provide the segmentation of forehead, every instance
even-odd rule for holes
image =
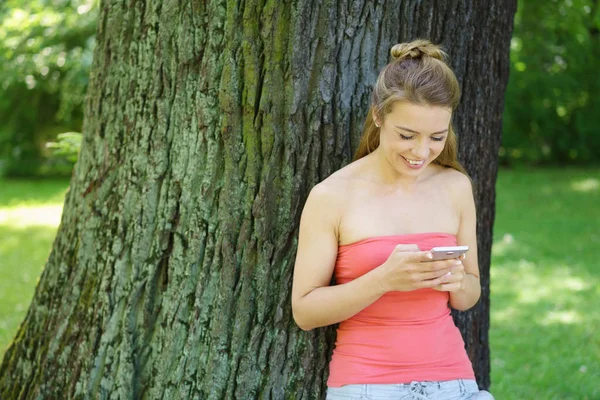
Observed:
[[[386,118],[392,125],[397,125],[411,129],[420,132],[428,133],[433,132],[437,132],[448,128],[452,114],[449,108],[434,106],[425,106],[402,102],[395,102]]]

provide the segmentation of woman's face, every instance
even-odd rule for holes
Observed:
[[[380,126],[380,148],[389,163],[399,172],[403,174],[415,176],[419,174],[433,161],[437,158],[444,148],[452,115],[449,108],[416,105],[404,102],[396,102],[392,107],[391,112],[384,116],[384,121],[374,118],[376,123]]]

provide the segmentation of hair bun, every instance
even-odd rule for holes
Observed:
[[[431,41],[419,39],[411,42],[397,44],[392,47],[390,52],[393,60],[416,59],[420,59],[426,56],[438,59],[444,61],[446,57],[446,53],[442,51],[440,47],[429,42]]]

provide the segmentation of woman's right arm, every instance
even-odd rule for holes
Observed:
[[[308,330],[337,323],[349,318],[377,300],[385,293],[379,274],[371,272],[346,284],[329,286],[335,266],[338,248],[337,227],[339,220],[337,211],[340,202],[327,186],[320,184],[315,186],[309,195],[301,217],[297,252],[294,271],[292,294],[292,308],[295,321],[301,329]]]
[[[324,184],[316,185],[309,195],[301,217],[297,252],[294,270],[292,294],[292,307],[294,319],[299,327],[304,330],[335,324],[353,316],[377,300],[388,291],[397,290],[405,291],[433,287],[441,283],[441,277],[452,269],[452,261],[424,262],[429,260],[430,254],[426,252],[420,252],[415,245],[398,245],[383,265],[347,283],[333,286],[329,286],[334,271],[338,248],[337,227],[339,223],[339,209],[343,201]]]

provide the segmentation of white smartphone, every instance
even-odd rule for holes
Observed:
[[[435,247],[430,250],[432,254],[434,260],[442,260],[458,258],[459,257],[467,252],[469,248],[468,246],[448,246],[446,247]]]

